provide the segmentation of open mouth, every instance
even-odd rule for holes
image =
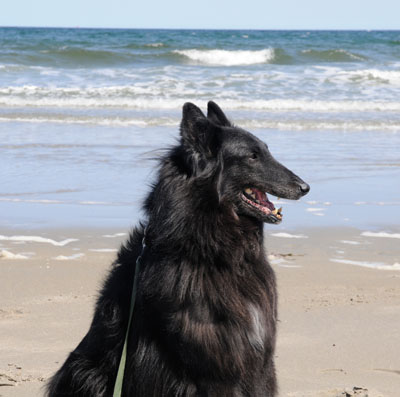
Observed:
[[[267,194],[255,188],[246,188],[242,193],[242,197],[243,201],[253,208],[259,211],[264,215],[274,218],[275,222],[281,221],[283,216],[281,212],[283,208],[276,209],[271,201],[269,201]]]

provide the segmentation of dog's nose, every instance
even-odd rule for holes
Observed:
[[[308,193],[310,189],[310,187],[307,183],[303,182],[299,184],[302,194],[304,195]]]

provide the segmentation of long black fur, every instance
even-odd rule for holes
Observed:
[[[147,219],[146,249],[139,276],[136,303],[128,345],[127,365],[124,379],[123,396],[149,397],[154,396],[222,396],[272,397],[276,395],[277,385],[273,360],[275,344],[277,309],[277,297],[274,272],[268,263],[263,245],[263,222],[278,222],[272,217],[264,217],[246,206],[239,196],[245,187],[254,186],[282,197],[297,199],[310,189],[302,180],[273,159],[265,144],[249,133],[232,125],[218,106],[210,101],[207,118],[194,104],[184,104],[180,143],[166,154],[161,162],[158,177],[145,203]],[[141,253],[144,224],[139,224],[120,251],[100,294],[91,326],[87,334],[47,385],[47,395],[51,397],[109,397],[112,393],[127,325],[136,258]]]

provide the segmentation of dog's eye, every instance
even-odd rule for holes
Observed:
[[[253,152],[250,157],[252,159],[257,159],[258,157],[258,153],[254,152]]]

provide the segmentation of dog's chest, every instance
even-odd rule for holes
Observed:
[[[257,350],[264,350],[264,343],[266,335],[266,322],[265,315],[261,309],[261,308],[254,304],[249,302],[248,306],[248,310],[250,321],[250,326],[248,332],[247,332],[250,344]]]

